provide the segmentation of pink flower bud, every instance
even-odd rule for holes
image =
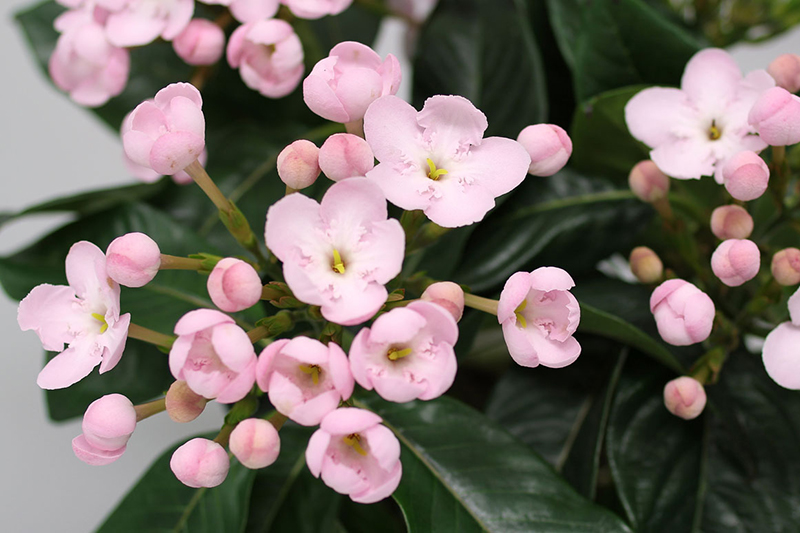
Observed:
[[[324,142],[319,152],[319,165],[323,173],[330,179],[334,181],[339,181],[350,177],[365,176],[367,172],[374,168],[374,156],[372,150],[366,141],[359,136],[345,133],[339,133],[331,136]]]
[[[233,258],[223,258],[215,266],[207,280],[207,288],[213,303],[222,310],[228,312],[237,312],[253,306],[260,300],[263,286],[257,272],[251,265],[239,259]]]
[[[108,394],[94,401],[87,409],[83,418],[82,427],[84,438],[92,447],[104,451],[113,451],[124,447],[135,429],[137,421],[136,412],[132,403],[128,398],[120,394]]]
[[[753,219],[743,207],[735,205],[718,206],[712,213],[710,224],[712,231],[716,237],[723,240],[728,239],[747,239],[753,231],[754,225]]]
[[[293,142],[281,151],[277,159],[277,171],[280,178],[288,187],[297,190],[303,189],[313,184],[320,174],[319,156],[320,150],[313,142],[301,139]]]
[[[167,413],[172,420],[179,423],[186,423],[195,420],[203,411],[207,403],[205,398],[191,390],[185,381],[177,380],[170,387],[166,394],[165,401],[166,409]]]
[[[686,376],[682,376],[667,383],[664,389],[664,402],[667,409],[674,415],[687,420],[693,419],[700,415],[706,404],[706,394],[702,384],[693,378]]]
[[[282,3],[287,6],[296,17],[306,19],[317,19],[327,15],[335,15],[341,13],[351,4],[353,0],[315,0],[311,1],[305,0],[282,0]]]
[[[434,283],[428,286],[422,294],[420,300],[429,301],[439,305],[449,312],[457,322],[462,318],[464,309],[464,293],[462,288],[456,283],[447,281]]]
[[[135,288],[144,286],[154,278],[158,272],[161,261],[161,254],[157,243],[143,233],[135,232],[123,235],[111,242],[106,251],[106,268],[108,276],[121,285]]]
[[[645,160],[636,164],[632,169],[629,175],[629,185],[635,196],[644,202],[652,203],[665,197],[670,188],[669,179],[656,165],[652,160]]]
[[[712,271],[726,286],[736,287],[754,278],[758,273],[760,266],[760,252],[757,245],[752,241],[744,239],[729,239],[722,242],[713,253],[711,260]]]
[[[172,42],[174,50],[179,57],[188,64],[197,66],[204,65],[212,65],[218,62],[223,54],[225,46],[225,35],[223,30],[217,25],[207,19],[193,19],[179,35]]]
[[[250,469],[256,469],[263,468],[272,464],[276,461],[280,451],[280,441],[278,432],[271,423],[263,419],[249,418],[239,423],[230,435],[229,446],[231,451],[241,464]]]
[[[108,451],[99,449],[88,443],[84,435],[82,434],[72,440],[73,451],[78,459],[90,465],[97,466],[101,466],[109,464],[117,460],[122,456],[126,449],[125,445],[117,449]]]
[[[303,83],[303,97],[305,102],[313,112],[324,118],[335,122],[346,123],[361,120],[370,104],[379,97],[396,94],[401,80],[401,73],[399,63],[396,57],[389,53],[383,62],[379,55],[365,44],[347,41],[338,44],[331,50],[329,56],[318,62]]]
[[[536,176],[549,176],[554,174],[564,167],[572,152],[572,142],[565,130],[556,125],[548,124],[538,124],[528,126],[522,130],[518,136],[517,141],[523,145],[531,158],[529,173]]]
[[[180,446],[173,454],[170,461],[170,468],[180,482],[192,488],[213,487],[220,485],[225,479],[228,473],[230,465],[228,455],[221,445],[213,441],[202,438],[195,438]]]
[[[771,271],[774,278],[780,285],[787,286],[797,285],[800,281],[800,249],[791,247],[778,251],[773,257],[771,265]]]
[[[650,298],[650,309],[654,316],[659,333],[664,341],[672,345],[683,346],[701,342],[708,338],[712,330],[715,314],[715,306],[710,297],[692,284],[681,279],[672,279],[664,282],[655,289]]]
[[[733,198],[744,201],[754,200],[762,195],[767,189],[769,178],[769,168],[762,158],[752,151],[739,152],[728,160],[723,167],[724,185]]]
[[[775,79],[776,85],[785,89],[791,93],[796,93],[800,88],[800,56],[786,53],[779,56],[772,61],[767,68],[767,72]]]
[[[800,390],[800,358],[798,354],[797,347],[800,342],[800,329],[797,325],[797,318],[792,311],[792,302],[793,296],[790,300],[790,316],[794,320],[781,323],[766,336],[762,352],[762,361],[769,376],[779,385],[787,389]]]
[[[657,254],[651,249],[647,247],[641,246],[633,249],[629,259],[631,270],[634,275],[641,283],[648,284],[653,284],[659,282],[663,276],[663,263]]]
[[[800,98],[779,87],[773,87],[763,92],[751,109],[748,116],[749,124],[754,126],[763,141],[772,146],[782,146],[794,144],[800,141]]]

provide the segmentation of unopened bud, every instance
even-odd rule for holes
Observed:
[[[180,446],[173,454],[170,461],[170,468],[180,482],[192,488],[213,487],[220,485],[225,479],[229,471],[230,463],[227,453],[223,447],[216,442],[202,438],[195,438]]]
[[[572,153],[572,141],[564,129],[556,125],[550,124],[536,124],[525,127],[519,134],[517,140],[526,150],[531,158],[529,173],[536,176],[549,176],[554,174],[564,167]]]
[[[304,189],[315,182],[320,173],[319,157],[319,148],[309,140],[296,140],[281,151],[277,159],[277,169],[280,179],[289,187],[296,190]]]
[[[167,413],[172,420],[179,423],[186,423],[195,420],[203,411],[206,405],[207,400],[190,389],[186,382],[178,380],[171,385],[166,395],[165,401]]]
[[[461,319],[464,309],[464,293],[462,288],[458,284],[448,281],[434,283],[428,286],[422,294],[420,298],[422,300],[431,302],[441,306],[451,314],[457,322]]]
[[[693,378],[686,376],[682,376],[667,383],[664,389],[664,403],[667,409],[674,415],[687,420],[693,419],[700,415],[704,408],[707,400],[705,391],[702,384]]]
[[[647,247],[641,246],[633,249],[630,255],[629,261],[631,270],[635,277],[643,284],[654,284],[660,282],[663,276],[663,263],[657,254],[651,249]]]
[[[800,283],[800,250],[796,248],[787,248],[776,252],[772,259],[771,268],[772,275],[779,284],[785,286],[792,286]]]
[[[97,399],[89,405],[83,417],[82,428],[85,439],[92,447],[105,451],[113,451],[124,447],[135,429],[137,421],[136,412],[132,403],[128,398],[120,394],[110,394]]]
[[[249,418],[239,423],[230,435],[229,446],[231,451],[241,464],[250,469],[256,469],[263,468],[272,464],[276,461],[280,451],[280,440],[278,432],[272,424],[266,420],[253,418]]]
[[[749,237],[753,230],[754,224],[752,217],[742,206],[735,205],[718,206],[712,213],[710,224],[712,231],[716,237],[723,240],[730,239],[745,239]]]
[[[135,288],[144,286],[152,280],[158,272],[161,262],[161,255],[159,247],[155,241],[143,233],[133,232],[116,238],[111,242],[106,251],[106,271],[108,276],[121,285]]]
[[[214,267],[207,280],[207,289],[213,303],[220,309],[227,312],[237,312],[253,306],[261,299],[263,287],[259,275],[251,265],[239,259],[229,257],[221,260]]]
[[[782,146],[791,145],[800,142],[800,98],[779,87],[774,87],[762,92],[749,112],[748,119],[749,124],[754,126],[760,137],[763,141],[772,146]]]
[[[207,65],[212,65],[218,62],[223,54],[225,46],[225,35],[223,30],[217,25],[207,19],[192,19],[178,36],[173,39],[172,44],[177,55],[187,64],[196,66]]]
[[[762,195],[767,189],[770,174],[767,164],[753,151],[743,151],[733,156],[724,164],[723,169],[724,186],[733,198],[744,201],[754,200]]]
[[[786,53],[779,56],[772,61],[767,68],[767,72],[775,79],[776,85],[785,89],[791,93],[796,93],[800,88],[800,56]]]
[[[670,187],[669,178],[656,165],[652,160],[644,160],[636,164],[629,173],[629,185],[635,196],[644,202],[653,203],[666,197]]]
[[[325,141],[319,150],[319,165],[323,173],[331,180],[338,181],[350,177],[363,176],[374,167],[374,156],[371,148],[364,139],[356,135],[344,133],[339,133],[331,136]]]
[[[745,239],[729,239],[722,242],[712,255],[711,261],[712,271],[725,285],[732,287],[738,286],[752,279],[757,275],[760,268],[760,252],[757,245],[752,241]]]

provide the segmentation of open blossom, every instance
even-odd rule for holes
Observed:
[[[581,348],[573,336],[580,322],[580,309],[577,300],[569,291],[575,284],[568,272],[556,267],[541,267],[531,272],[517,272],[508,279],[500,296],[497,315],[511,357],[521,366],[534,367],[540,364],[553,368],[561,368],[574,362],[580,354]]]
[[[377,318],[371,328],[363,328],[354,339],[349,355],[351,368],[356,381],[367,390],[375,389],[380,396],[393,402],[407,402],[415,399],[430,400],[443,394],[454,382],[457,367],[454,346],[458,338],[458,328],[455,320],[447,310],[436,304],[424,301],[415,301],[405,307],[393,309]]]
[[[260,389],[268,393],[270,401],[276,410],[301,425],[312,426],[318,424],[325,415],[337,408],[341,400],[347,400],[353,392],[354,381],[350,371],[347,357],[339,346],[333,343],[326,345],[314,339],[300,336],[291,340],[285,339],[278,340],[269,345],[259,356],[257,368],[257,382]]]
[[[115,2],[122,5],[110,13],[106,22],[106,32],[110,41],[116,46],[127,47],[145,45],[160,37],[168,41],[173,39],[180,34],[189,23],[194,13],[194,0],[128,0],[124,2]]]
[[[361,43],[348,41],[339,43],[331,49],[328,57],[321,60],[316,64],[303,84],[303,93],[304,101],[313,112],[324,118],[335,122],[348,123],[362,119],[369,105],[381,96],[397,94],[401,80],[401,73],[399,63],[396,57],[389,53],[383,62],[379,55],[369,47]]]
[[[776,383],[785,388],[795,390],[800,390],[800,352],[796,349],[800,342],[800,291],[796,291],[790,298],[788,302],[790,321],[781,323],[767,335],[762,352],[762,360],[768,374]]]
[[[43,284],[36,287],[19,303],[18,322],[22,331],[33,330],[37,333],[45,350],[61,352],[52,359],[39,374],[37,384],[44,389],[57,389],[70,386],[85,377],[99,364],[101,373],[109,371],[119,362],[125,346],[131,314],[120,315],[120,287],[107,276],[105,253],[92,243],[81,241],[72,246],[66,259],[66,274],[69,286]],[[69,345],[65,351],[64,344]]]
[[[766,147],[766,143],[755,134],[755,130],[748,122],[748,112],[761,93],[774,85],[774,80],[763,70],[754,71],[743,77],[739,68],[728,53],[719,49],[705,49],[695,54],[686,66],[681,83],[681,89],[657,87],[646,89],[635,95],[626,105],[625,116],[628,127],[632,135],[652,148],[651,158],[663,172],[677,179],[698,179],[704,175],[713,175],[718,183],[722,183],[722,166],[728,158],[742,151],[748,150],[758,152]]]
[[[511,139],[496,137],[482,138],[488,124],[486,117],[465,98],[458,96],[434,96],[426,101],[422,111],[418,112],[409,104],[394,96],[383,96],[370,106],[364,118],[365,137],[379,162],[366,176],[379,185],[390,202],[406,210],[422,209],[429,219],[441,226],[454,228],[480,221],[494,205],[494,198],[510,191],[520,184],[527,174],[531,158],[522,145]]]
[[[123,146],[126,154],[135,164],[152,169],[160,174],[172,175],[180,172],[199,157],[205,146],[205,121],[202,109],[202,98],[199,91],[190,83],[174,83],[160,90],[152,101],[148,100],[138,105],[127,119],[123,123],[122,134]]]
[[[344,325],[355,325],[372,317],[386,301],[388,293],[384,285],[400,272],[404,255],[405,235],[397,219],[388,219],[386,200],[378,187],[366,178],[349,178],[331,185],[320,203],[298,193],[290,194],[271,206],[267,214],[265,234],[267,247],[282,261],[285,280],[297,299],[308,304],[321,306],[321,313],[327,320]]]
[[[650,302],[650,309],[654,316],[659,333],[663,340],[671,345],[682,346],[689,345],[701,342],[708,338],[712,330],[715,314],[715,306],[710,297],[692,284],[681,279],[670,279],[658,286],[651,295]]]
[[[340,408],[324,417],[319,428],[310,438],[305,456],[309,470],[316,477],[321,477],[324,483],[338,493],[345,494],[357,503],[374,503],[391,495],[399,484],[402,474],[402,465],[400,461],[400,443],[391,430],[381,424],[382,419],[372,412],[355,408]]]
[[[219,311],[208,309],[198,309],[185,314],[175,325],[175,333],[178,337],[170,350],[169,359],[170,370],[175,378],[186,382],[191,390],[208,399],[215,399],[221,403],[233,403],[245,397],[255,382],[256,355],[251,342],[247,335],[235,322],[232,318]]]
[[[281,0],[282,3],[288,7],[296,17],[306,19],[317,19],[327,15],[335,15],[341,13],[350,6],[353,0]]]

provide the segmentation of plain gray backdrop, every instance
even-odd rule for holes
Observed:
[[[174,424],[163,414],[139,424],[122,459],[105,467],[90,467],[74,457],[70,441],[80,433],[80,420],[56,425],[47,420],[43,393],[34,383],[43,361],[42,349],[34,332],[19,332],[16,321],[16,304],[3,293],[0,297],[0,330],[5,347],[2,359],[4,372],[0,373],[0,400],[3,406],[0,470],[4,479],[0,487],[0,518],[5,532],[88,532],[95,528],[164,448],[191,435],[220,428],[222,410],[213,402],[200,419],[185,425]],[[121,164],[121,146],[117,136],[55,89],[38,69],[13,18],[13,12],[31,3],[21,0],[0,0],[0,70],[3,74],[0,89],[0,160],[4,190],[0,196],[0,211],[12,211],[62,195],[133,182]],[[64,216],[29,217],[0,228],[0,254],[15,251],[38,236],[70,219]],[[745,71],[765,67],[769,60],[781,52],[800,52],[800,37],[796,32],[761,47],[738,47],[735,56]],[[379,50],[382,55],[390,51],[401,56],[403,26],[394,22],[382,32]],[[409,94],[410,70],[404,67],[403,93]]]

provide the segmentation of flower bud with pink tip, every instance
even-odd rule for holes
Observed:
[[[553,368],[561,368],[573,363],[580,355],[581,347],[573,336],[580,322],[580,308],[576,299],[569,291],[575,284],[568,272],[556,267],[541,267],[531,272],[517,272],[508,279],[500,295],[497,313],[498,322],[502,325],[503,335],[511,356],[520,366],[535,367],[540,364]]]
[[[293,142],[281,151],[277,159],[277,171],[280,178],[288,187],[297,190],[303,189],[313,184],[320,174],[319,156],[320,150],[313,142],[301,139]]]
[[[670,279],[658,286],[651,295],[650,302],[650,309],[654,316],[659,333],[663,340],[671,345],[682,346],[689,345],[701,342],[708,338],[712,330],[715,314],[715,306],[710,297],[692,284],[681,279]]]
[[[785,89],[791,93],[796,93],[800,88],[800,55],[786,53],[779,56],[772,61],[767,68],[767,72],[775,79],[776,85]]]
[[[249,22],[237,28],[230,37],[226,52],[227,61],[232,68],[238,69],[245,84],[250,88],[269,98],[280,98],[292,92],[300,82],[304,71],[302,42],[287,22],[277,19],[269,19]]]
[[[728,239],[745,239],[749,237],[753,230],[754,224],[752,217],[743,207],[736,205],[728,205],[715,208],[712,214],[710,222],[712,232],[718,238],[723,240]]]
[[[251,265],[244,261],[234,258],[223,258],[214,267],[207,280],[207,289],[213,303],[222,310],[228,312],[237,312],[252,307],[260,300],[263,286],[259,275]]]
[[[752,151],[745,151],[737,154],[729,159],[723,166],[723,172],[724,186],[733,198],[744,201],[754,200],[762,195],[767,189],[770,173],[767,165],[762,158]]]
[[[176,449],[170,460],[170,468],[178,480],[189,487],[196,488],[204,487],[209,488],[219,486],[226,478],[230,467],[230,463],[227,452],[219,443],[203,438],[194,438]]]
[[[776,281],[781,285],[786,286],[792,286],[800,283],[800,249],[791,247],[779,251],[773,256],[771,264],[771,272]]]
[[[195,420],[204,410],[208,400],[191,390],[185,381],[176,380],[169,388],[165,397],[165,404],[166,412],[173,421],[180,423],[186,423]]]
[[[270,422],[263,419],[250,418],[238,423],[230,435],[229,444],[230,450],[243,466],[252,469],[264,468],[274,463],[278,457],[280,450],[280,440],[278,432]]]
[[[781,146],[790,145],[800,142],[800,98],[779,87],[774,87],[763,92],[750,110],[748,117],[748,121],[756,130],[763,141],[772,146]]]
[[[700,415],[704,408],[707,400],[705,391],[703,385],[692,377],[682,376],[668,382],[665,386],[663,395],[666,408],[674,415],[687,420],[693,419]]]
[[[310,438],[305,455],[309,471],[338,493],[347,495],[356,503],[374,503],[391,495],[399,484],[402,474],[402,466],[400,460],[400,444],[393,432],[381,423],[382,419],[372,412],[355,408],[340,408],[326,415],[321,422],[320,427]]]
[[[296,17],[304,19],[317,19],[327,15],[336,15],[342,12],[350,6],[353,0],[281,0],[282,3],[287,6]]]
[[[125,446],[136,427],[137,417],[133,404],[128,398],[120,394],[110,394],[97,399],[89,405],[83,417],[82,428],[85,439],[91,446],[104,451],[113,451]]]
[[[319,165],[323,173],[331,180],[338,181],[351,177],[365,176],[367,172],[374,168],[374,156],[372,150],[364,139],[356,135],[345,133],[339,133],[328,137],[321,147],[319,153]]]
[[[629,185],[634,195],[642,201],[648,203],[652,203],[666,197],[670,187],[669,178],[656,165],[652,160],[644,160],[636,164],[629,173]]]
[[[197,309],[186,314],[176,323],[174,331],[178,337],[170,350],[169,359],[170,370],[175,378],[186,382],[192,391],[208,399],[215,399],[221,403],[233,403],[244,398],[251,389],[255,381],[256,355],[247,333],[238,326],[232,318],[219,311],[208,309]]]
[[[653,284],[659,282],[663,276],[663,263],[657,254],[651,249],[647,247],[641,246],[633,249],[630,255],[629,261],[632,272],[639,282],[646,284]]]
[[[303,98],[308,107],[319,116],[333,122],[348,123],[361,120],[370,104],[379,97],[396,94],[401,82],[401,74],[399,62],[395,56],[389,53],[384,61],[369,47],[361,43],[346,41],[338,44],[331,49],[328,57],[318,62],[303,83]]]
[[[205,19],[193,19],[172,42],[173,47],[177,55],[187,64],[196,66],[213,65],[219,61],[225,51],[225,33],[217,24]]]
[[[144,233],[134,232],[126,234],[115,239],[111,242],[106,251],[106,268],[109,277],[123,286],[136,288],[141,287],[152,281],[158,272],[161,261],[161,252],[156,242]]]
[[[517,140],[527,151],[531,158],[531,161],[528,172],[535,176],[551,176],[564,167],[572,153],[572,142],[565,130],[557,125],[547,124],[537,124],[528,126],[521,131]]]
[[[353,392],[354,382],[347,357],[340,347],[334,343],[326,345],[314,339],[300,336],[291,340],[281,339],[273,342],[259,355],[257,370],[257,382],[260,389],[268,393],[269,399],[277,411],[299,424],[307,426],[318,425],[324,416],[337,408],[341,400],[347,400]]]
[[[135,108],[130,117],[130,129],[123,129],[122,141],[125,152],[134,163],[149,168],[163,175],[172,175],[178,173],[198,158],[205,147],[205,122],[202,110],[202,99],[199,91],[190,83],[174,83],[160,90],[153,101],[145,101]]]
[[[454,346],[458,338],[458,328],[456,322],[446,309],[431,302],[415,301],[402,308],[396,308],[378,317],[370,328],[364,328],[356,335],[349,353],[350,367],[356,381],[367,390],[375,389],[380,396],[387,400],[402,403],[417,399],[428,400],[441,396],[453,383],[457,367]]]
[[[447,281],[434,283],[428,286],[419,298],[424,301],[429,301],[441,306],[450,313],[457,322],[462,318],[464,309],[464,291],[458,284]]]
[[[722,242],[712,255],[711,261],[712,271],[725,285],[732,287],[738,286],[752,279],[757,275],[760,268],[760,252],[757,245],[752,241],[745,239],[729,239]]]

